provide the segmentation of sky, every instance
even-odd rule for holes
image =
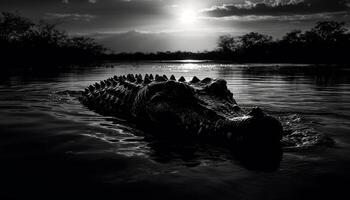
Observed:
[[[318,21],[331,20],[344,21],[350,25],[350,0],[0,0],[0,11],[16,11],[29,18],[36,20],[44,19],[49,22],[57,23],[59,28],[66,31],[72,35],[84,35],[95,38],[99,42],[116,52],[134,52],[179,51],[202,51],[215,49],[218,37],[225,34],[240,35],[250,32],[257,32],[270,35],[279,38],[289,31],[298,29],[303,30],[311,28]]]

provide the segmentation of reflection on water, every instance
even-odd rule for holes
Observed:
[[[211,199],[221,194],[221,198],[231,198],[260,199],[261,195],[265,195],[267,199],[275,198],[314,197],[315,194],[298,191],[298,187],[309,187],[311,191],[318,191],[317,195],[324,196],[343,188],[340,184],[328,185],[329,177],[348,180],[347,172],[350,161],[349,155],[350,105],[350,72],[347,67],[335,66],[291,65],[248,65],[244,64],[180,63],[125,63],[109,64],[105,67],[93,66],[82,68],[61,69],[54,71],[21,71],[0,77],[0,155],[3,165],[0,174],[8,185],[5,189],[11,191],[18,187],[25,190],[35,197],[32,188],[46,186],[39,181],[60,185],[66,185],[63,190],[72,192],[70,188],[76,184],[89,188],[96,192],[104,191],[109,194],[124,193],[143,188],[149,185],[149,190],[158,191],[163,187],[165,194],[170,193],[178,197],[190,197]],[[272,162],[267,162],[276,167],[281,166],[272,173],[260,174],[255,171],[259,163],[266,164],[267,158],[244,160],[259,155],[252,152],[242,157],[219,145],[201,143],[193,141],[170,141],[158,140],[150,135],[141,131],[123,119],[99,115],[87,109],[77,101],[77,95],[88,85],[115,75],[128,73],[139,74],[159,74],[183,76],[188,80],[195,76],[201,79],[207,77],[226,79],[235,99],[244,109],[258,105],[271,114],[280,118],[284,125],[287,136],[283,141],[285,154],[280,164],[278,150]],[[25,180],[38,179],[38,184],[28,188]],[[97,189],[90,188],[100,186],[102,181],[110,186]],[[16,166],[29,166],[20,172]],[[141,193],[150,196],[144,188]],[[49,191],[58,192],[53,189],[45,188]],[[85,188],[82,193],[89,195]],[[323,193],[322,187],[329,189]],[[317,185],[314,177],[318,177]],[[23,181],[23,185],[15,184]],[[283,188],[293,188],[287,191]],[[56,175],[50,170],[57,171]]]

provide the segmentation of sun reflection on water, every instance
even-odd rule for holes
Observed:
[[[186,70],[192,70],[200,68],[201,67],[197,64],[191,63],[185,63],[187,64],[180,65],[179,69],[180,68]]]

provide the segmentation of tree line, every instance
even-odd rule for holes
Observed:
[[[111,59],[122,60],[177,60],[188,59],[211,60],[215,60],[235,62],[254,62],[309,63],[333,63],[338,64],[345,63],[349,64],[350,40],[350,35],[349,31],[345,26],[345,22],[327,21],[322,21],[317,23],[314,27],[307,31],[295,30],[287,33],[280,39],[275,39],[271,36],[254,32],[247,33],[241,36],[223,35],[218,38],[217,45],[217,49],[212,51],[198,52],[168,52],[146,53],[139,52],[135,53],[123,53],[111,55]]]
[[[70,36],[64,31],[58,30],[55,24],[50,24],[43,21],[36,23],[29,19],[21,16],[17,13],[3,12],[0,15],[0,54],[2,58],[2,63],[13,65],[17,64],[28,65],[49,64],[54,65],[82,63],[90,63],[96,61],[124,61],[151,60],[182,60],[186,59],[209,60],[236,62],[275,62],[306,63],[349,63],[348,54],[350,51],[350,34],[344,22],[328,21],[323,21],[319,22],[312,28],[306,31],[294,30],[286,34],[280,39],[275,39],[271,36],[254,32],[248,33],[241,36],[225,35],[219,37],[217,43],[217,47],[214,51],[194,52],[185,52],[181,51],[173,52],[141,53],[143,52],[129,53],[121,53],[115,54],[91,38],[83,36]]]
[[[55,24],[50,24],[43,21],[36,23],[29,19],[21,16],[17,13],[3,12],[0,15],[0,54],[4,65],[8,64],[13,65],[28,65],[35,64],[36,66],[49,63],[53,65],[81,63],[89,62],[101,59],[105,56],[107,49],[91,38],[82,36],[70,36],[65,32],[57,29]]]
[[[244,62],[277,62],[312,63],[349,63],[348,57],[350,50],[350,35],[349,31],[345,26],[345,22],[327,21],[322,21],[317,23],[314,27],[307,31],[295,30],[287,33],[280,39],[274,40],[271,36],[254,32],[249,33],[241,36],[232,36],[228,35],[220,36],[218,43],[218,51],[226,58],[232,60]]]

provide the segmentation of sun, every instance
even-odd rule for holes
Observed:
[[[182,10],[179,17],[180,22],[187,24],[191,24],[195,22],[196,20],[197,22],[198,15],[197,17],[197,12],[194,12],[196,11],[189,9],[185,9],[187,10]]]

